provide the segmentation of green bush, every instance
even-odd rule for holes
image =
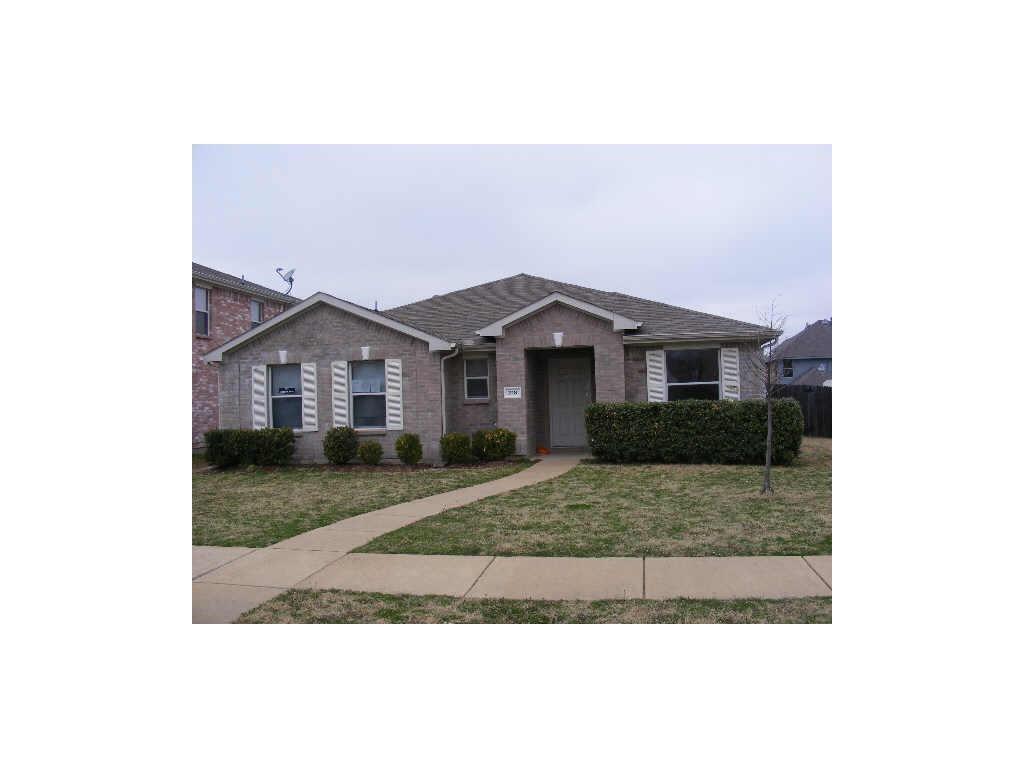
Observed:
[[[458,463],[468,463],[473,461],[473,456],[471,442],[469,436],[461,433],[450,433],[441,437],[440,442],[440,448],[442,460],[447,464]]]
[[[364,464],[371,465],[378,465],[381,460],[383,451],[380,443],[374,440],[368,440],[359,444],[357,453],[359,458]]]
[[[423,453],[421,441],[418,435],[413,433],[405,433],[397,438],[395,445],[396,452],[401,461],[407,465],[415,465],[420,462]]]
[[[220,429],[207,432],[205,436],[207,447],[207,458],[210,463],[222,468],[243,465],[255,464],[263,466],[289,464],[294,451],[294,435],[292,430],[287,428],[267,428],[259,430]]]
[[[335,427],[326,432],[323,439],[323,447],[325,455],[329,461],[335,464],[345,464],[355,457],[358,449],[358,439],[355,431],[349,427]]]
[[[472,450],[475,457],[480,460],[487,461],[499,460],[507,458],[515,452],[516,433],[503,428],[497,428],[488,430],[479,430],[474,433],[472,440]]]
[[[639,462],[758,464],[764,461],[767,424],[767,400],[681,400],[664,403],[595,403],[587,407],[585,417],[590,446],[596,459],[618,463]],[[800,449],[804,425],[803,417],[798,403],[791,398],[772,400],[773,422],[773,464],[790,464]]]

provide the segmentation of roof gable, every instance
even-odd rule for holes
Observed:
[[[558,292],[554,292],[545,297],[499,319],[489,325],[477,330],[476,334],[482,336],[491,336],[500,337],[504,335],[504,328],[509,325],[532,315],[553,304],[557,303],[612,322],[614,331],[629,330],[635,330],[640,327],[641,323],[588,302],[575,299]]]
[[[432,335],[380,313],[322,292],[318,292],[305,300],[220,346],[203,356],[205,363],[221,362],[224,353],[244,344],[279,324],[321,304],[325,304],[408,335],[426,342],[430,351],[449,351],[453,345],[444,339]]]

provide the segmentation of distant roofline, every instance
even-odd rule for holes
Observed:
[[[192,272],[193,278],[211,283],[215,285],[240,292],[275,300],[288,305],[294,305],[303,300],[295,296],[289,295],[248,280],[196,262],[192,262]]]

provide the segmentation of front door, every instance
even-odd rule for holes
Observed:
[[[548,378],[551,443],[552,447],[564,447],[583,448],[587,445],[584,417],[584,410],[591,400],[591,366],[590,359],[586,357],[551,357],[548,362]]]

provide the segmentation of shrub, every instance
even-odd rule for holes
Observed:
[[[292,428],[269,428],[260,429],[253,432],[252,459],[253,463],[261,466],[286,465],[290,463],[295,447],[295,437]]]
[[[368,440],[359,444],[357,453],[360,460],[367,465],[378,465],[381,460],[383,451],[380,443],[374,440]]]
[[[472,450],[477,459],[488,461],[505,459],[515,452],[516,433],[503,428],[498,428],[489,430],[480,430],[474,433],[472,440]]]
[[[407,465],[415,465],[421,460],[423,451],[421,442],[419,436],[413,433],[405,433],[397,438],[395,445],[396,452],[402,462]]]
[[[597,459],[614,462],[661,462],[684,463],[757,464],[764,462],[767,424],[767,400],[682,400],[664,403],[595,403],[587,407],[585,420],[591,448]],[[796,456],[801,443],[804,424],[799,404],[791,398],[773,400],[773,464],[790,464]]]
[[[220,429],[207,432],[205,436],[207,447],[207,458],[210,463],[222,468],[243,465],[255,464],[263,466],[289,464],[294,450],[294,434],[290,428],[266,428],[261,430]]]
[[[469,436],[461,433],[450,433],[441,437],[440,442],[440,448],[442,460],[447,464],[456,463],[470,463],[473,459],[473,455]]]
[[[341,465],[346,463],[356,456],[358,448],[358,440],[355,431],[349,427],[335,427],[326,432],[323,439],[323,447],[325,455],[330,462]]]

